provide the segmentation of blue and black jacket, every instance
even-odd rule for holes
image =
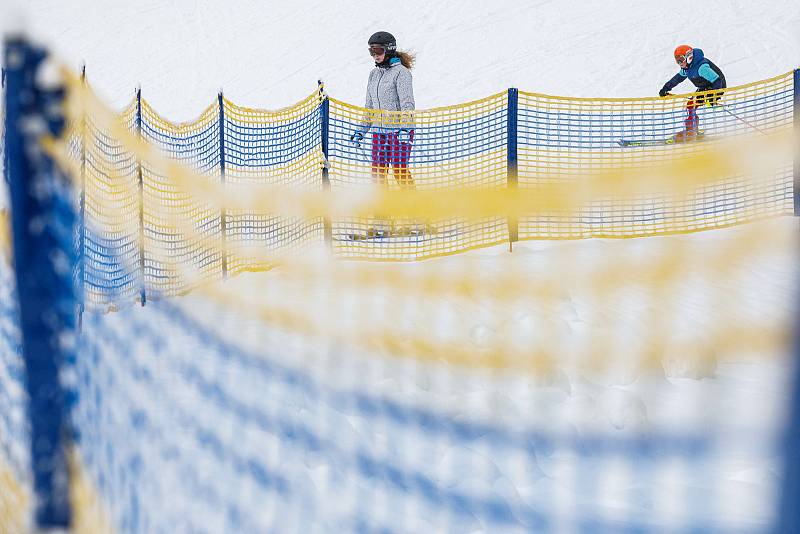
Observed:
[[[694,48],[692,61],[687,69],[682,69],[662,87],[658,95],[663,96],[687,78],[696,86],[698,91],[722,89],[726,88],[726,82],[725,77],[720,68],[704,56],[702,49]]]

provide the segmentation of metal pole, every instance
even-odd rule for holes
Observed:
[[[220,178],[223,188],[226,181],[225,152],[224,132],[225,126],[224,101],[223,91],[218,92],[219,118],[219,123],[218,127],[219,131],[220,173]],[[222,273],[223,279],[227,279],[227,272],[228,268],[227,263],[227,207],[223,204],[220,214],[220,226],[222,241]]]
[[[724,104],[720,104],[720,106],[724,111],[732,116],[747,126],[754,130],[763,135],[767,135],[766,132],[740,117],[729,110]]]
[[[795,141],[796,145],[793,166],[794,213],[796,216],[800,215],[800,69],[795,69],[793,79],[793,127],[795,135]]]
[[[141,160],[137,157],[137,172],[139,203],[139,250],[140,256],[139,260],[140,276],[140,298],[141,306],[145,306],[146,302],[146,276],[145,271],[146,263],[145,259],[144,232],[144,204],[143,181],[143,176]],[[142,120],[141,93],[141,87],[138,87],[136,94],[137,105],[136,112],[136,130],[138,139],[141,140]]]
[[[329,137],[330,115],[329,100],[324,91],[324,83],[319,79],[318,85],[320,101],[321,144],[323,156],[322,179],[323,191],[328,192],[331,190],[331,186],[329,176]],[[332,248],[332,223],[329,215],[324,216],[324,239],[326,244]]]

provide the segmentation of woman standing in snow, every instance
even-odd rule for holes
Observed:
[[[414,183],[408,164],[414,136],[414,129],[412,112],[415,108],[411,70],[415,57],[407,52],[398,51],[395,37],[388,32],[380,31],[371,36],[368,41],[369,52],[375,63],[375,67],[370,73],[367,85],[365,107],[370,110],[409,113],[369,113],[361,127],[351,135],[351,140],[358,145],[372,127],[372,177],[377,184],[388,186],[387,178],[390,167],[394,169],[394,177],[401,189],[414,189]]]

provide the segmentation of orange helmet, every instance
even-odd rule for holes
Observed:
[[[674,55],[675,61],[680,65],[685,61],[687,65],[691,62],[693,55],[693,48],[688,45],[680,45],[675,48]]]

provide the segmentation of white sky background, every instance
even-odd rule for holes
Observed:
[[[133,2],[6,0],[0,7],[0,29],[23,25],[55,49],[63,60],[76,69],[85,61],[92,85],[118,108],[127,103],[140,83],[145,96],[160,113],[173,120],[188,120],[199,114],[222,87],[227,97],[241,105],[271,109],[290,105],[315,90],[317,79],[323,78],[331,96],[353,103],[362,104],[371,60],[366,51],[366,38],[375,31],[388,30],[398,38],[399,47],[419,53],[414,76],[418,109],[459,103],[496,93],[513,86],[529,91],[569,96],[652,96],[677,69],[671,56],[675,45],[685,43],[702,48],[724,71],[730,86],[770,77],[800,66],[800,3],[795,0],[645,1],[636,0],[588,1],[453,0],[390,2],[311,0],[280,1],[140,0]],[[692,91],[688,81],[681,88]]]

